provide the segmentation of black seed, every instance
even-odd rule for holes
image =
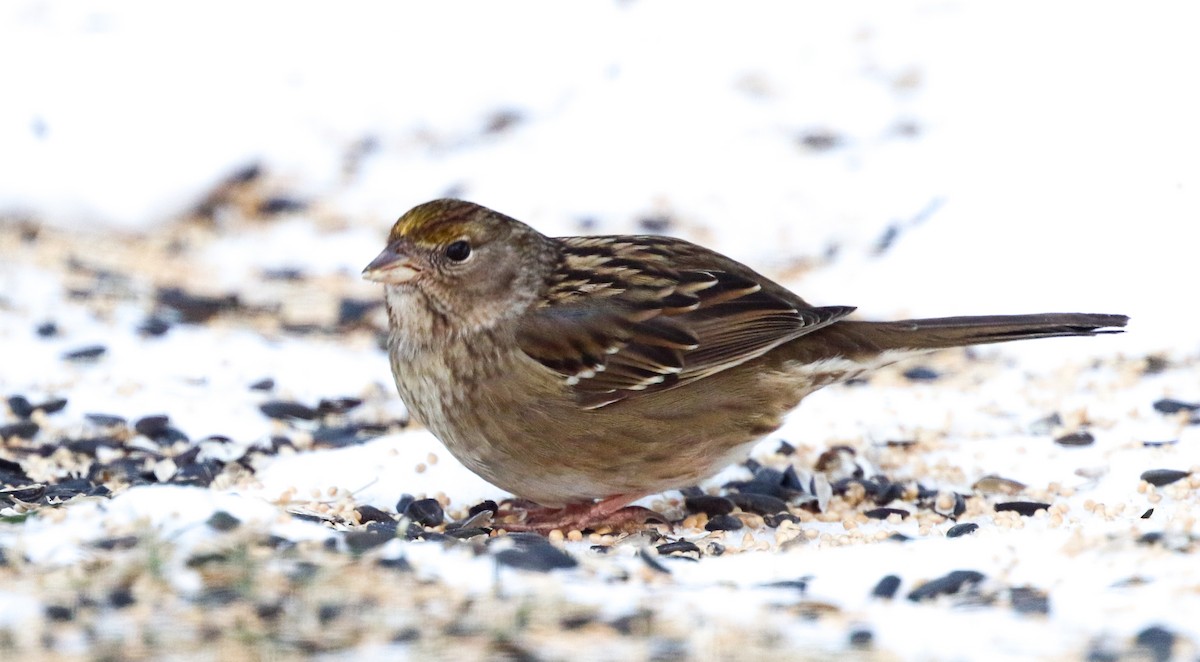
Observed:
[[[46,338],[57,336],[59,332],[59,330],[55,322],[51,321],[40,323],[36,328],[36,332],[39,337]]]
[[[210,459],[200,462],[196,462],[180,466],[178,470],[171,478],[169,482],[175,484],[190,485],[200,487],[206,487],[210,485],[223,468],[223,463],[214,459]]]
[[[856,629],[850,632],[849,642],[852,647],[860,649],[870,648],[873,643],[873,634],[870,630],[862,629]]]
[[[1151,508],[1147,510],[1139,517],[1142,519],[1150,519],[1154,512],[1154,508]]]
[[[269,391],[275,388],[275,382],[273,378],[265,378],[255,382],[248,387],[252,390]]]
[[[37,502],[43,499],[47,491],[47,486],[43,484],[37,484],[29,485],[30,481],[26,480],[15,483],[14,487],[19,487],[22,489],[11,489],[5,493],[6,497],[27,503],[32,503]]]
[[[768,527],[775,528],[779,527],[784,521],[798,523],[801,521],[799,517],[787,512],[780,512],[780,513],[765,515],[763,516],[764,522]]]
[[[917,441],[913,439],[904,439],[902,440],[886,440],[885,445],[889,447],[902,448],[909,448],[916,445]]]
[[[270,418],[280,420],[292,419],[301,420],[313,420],[318,418],[318,413],[313,409],[300,403],[289,401],[270,401],[260,405],[259,409],[265,415]]]
[[[262,201],[258,206],[259,213],[263,215],[272,215],[291,212],[299,212],[304,210],[308,206],[304,202],[283,196],[273,196]]]
[[[444,511],[437,500],[429,498],[414,501],[408,505],[403,514],[414,521],[426,527],[434,527],[442,524],[445,519]]]
[[[500,539],[509,539],[516,545],[512,548],[502,550],[494,554],[497,563],[515,568],[540,572],[546,572],[558,569],[569,569],[577,566],[578,562],[568,553],[555,547],[544,538],[535,534],[525,534],[515,533]]]
[[[365,504],[354,508],[359,514],[360,522],[365,524],[374,521],[394,521],[393,515],[373,506]]]
[[[414,642],[420,639],[421,633],[419,629],[414,627],[408,627],[398,630],[391,638],[391,643],[401,644]]]
[[[169,429],[169,418],[165,415],[154,415],[144,417],[135,422],[134,427],[136,432],[150,438],[154,438],[163,434]]]
[[[17,485],[25,485],[32,482],[25,473],[20,464],[14,461],[0,458],[0,484],[12,486]]]
[[[447,530],[446,535],[452,538],[464,540],[472,538],[477,536],[490,534],[491,529],[480,527],[460,527]]]
[[[294,282],[303,280],[305,275],[302,269],[291,267],[285,267],[281,268],[272,268],[264,269],[261,273],[262,279],[270,281],[277,281]]]
[[[1061,416],[1058,412],[1054,412],[1033,422],[1029,426],[1029,430],[1030,434],[1043,435],[1047,435],[1053,432],[1055,428],[1061,426],[1063,422]]]
[[[128,535],[96,540],[89,545],[94,548],[107,551],[133,549],[141,540],[135,535]]]
[[[277,621],[280,616],[284,613],[284,606],[279,602],[272,602],[268,603],[261,603],[255,606],[255,613],[258,618],[264,621],[271,622]]]
[[[368,529],[347,532],[343,535],[347,546],[352,553],[359,554],[382,545],[395,538],[395,529],[388,531],[384,529]]]
[[[1182,411],[1191,412],[1196,411],[1200,411],[1200,403],[1190,403],[1168,398],[1164,398],[1157,401],[1153,404],[1153,408],[1160,413],[1169,414],[1173,414]]]
[[[802,593],[807,592],[812,576],[804,578],[772,582],[764,584],[765,587],[774,588],[779,588],[797,590]]]
[[[136,601],[131,589],[127,587],[113,589],[108,596],[107,601],[110,606],[116,609],[121,609],[134,605]]]
[[[727,514],[721,514],[710,518],[704,529],[710,531],[733,531],[742,529],[744,526],[743,522],[738,518]]]
[[[35,405],[34,404],[34,409],[40,410],[47,414],[57,413],[65,408],[68,402],[65,398],[54,398]]]
[[[318,414],[322,415],[331,414],[343,414],[352,410],[362,404],[362,399],[350,397],[341,397],[343,398],[325,399],[321,399],[316,410]]]
[[[38,424],[32,421],[21,421],[14,423],[0,426],[0,439],[18,438],[28,440],[32,440],[36,435],[40,428]]]
[[[317,447],[336,448],[342,448],[363,443],[368,438],[358,435],[362,430],[362,426],[352,424],[343,426],[323,426],[312,433],[312,441]]]
[[[732,512],[735,507],[733,502],[729,499],[723,497],[704,495],[703,496],[691,497],[685,498],[685,509],[691,513],[703,513],[711,517],[722,515],[726,515]]]
[[[222,297],[211,297],[192,295],[179,288],[163,288],[158,291],[156,297],[159,305],[174,310],[179,316],[181,322],[188,323],[203,323],[222,311],[236,309],[239,305],[237,297],[233,295]]]
[[[486,500],[471,507],[468,512],[468,518],[473,517],[481,512],[488,511],[494,514],[499,511],[499,507],[494,500]],[[396,510],[400,511],[400,505],[398,505]],[[403,504],[403,497],[401,501]]]
[[[1010,589],[1010,600],[1012,607],[1017,613],[1026,614],[1048,614],[1050,610],[1049,605],[1049,598],[1046,593],[1032,587],[1015,587]]]
[[[406,494],[402,494],[398,500],[395,509],[397,513],[403,514],[414,501],[415,499],[412,495]]]
[[[48,620],[62,622],[70,621],[75,617],[74,609],[70,607],[59,605],[48,605],[45,609],[45,615]]]
[[[237,528],[241,523],[240,519],[225,511],[217,511],[210,516],[207,521],[207,525],[215,530],[224,532],[231,531]]]
[[[895,575],[886,575],[876,584],[872,591],[871,596],[884,599],[890,599],[894,597],[900,585],[901,581],[899,577]]]
[[[347,298],[343,298],[339,303],[338,322],[338,326],[343,327],[357,324],[363,321],[367,314],[382,304],[382,300],[378,299],[363,300]]]
[[[905,370],[903,373],[904,377],[910,381],[920,382],[937,380],[940,376],[939,373],[925,366],[918,366]]]
[[[85,419],[94,424],[101,427],[114,427],[126,425],[126,419],[120,416],[96,413],[88,413],[84,415]]]
[[[804,133],[799,136],[798,141],[803,147],[813,151],[827,151],[842,145],[844,141],[843,137],[832,131],[827,129],[814,129]]]
[[[995,512],[1000,512],[1011,511],[1027,517],[1032,516],[1039,510],[1048,510],[1051,504],[1038,502],[1020,501],[1015,501],[995,504],[994,508]]]
[[[1138,633],[1135,640],[1137,647],[1144,649],[1149,653],[1156,662],[1164,662],[1171,659],[1176,638],[1174,633],[1160,626],[1151,626]]]
[[[945,535],[948,538],[955,538],[973,533],[980,527],[977,523],[967,523],[957,524],[948,529]]]
[[[668,575],[672,573],[663,565],[651,554],[645,552],[645,550],[639,550],[637,554],[644,564],[652,570],[658,573]]]
[[[65,444],[59,443],[72,452],[91,456],[95,456],[100,448],[119,448],[122,444],[120,441],[112,437],[96,437],[87,439],[68,440]]]
[[[102,485],[97,485],[86,479],[68,479],[46,487],[45,493],[38,502],[52,506],[78,496],[107,496],[111,493],[109,489]]]
[[[761,515],[769,515],[787,511],[787,505],[783,500],[770,496],[758,494],[751,494],[733,493],[728,496],[728,500],[744,511]]]
[[[868,518],[881,520],[885,519],[894,514],[899,515],[902,519],[907,517],[910,513],[904,509],[894,508],[880,507],[863,512]]]
[[[96,359],[105,354],[107,350],[105,346],[101,345],[90,345],[74,350],[69,351],[63,354],[62,359],[70,361],[88,361]]]
[[[1155,486],[1164,486],[1178,481],[1191,475],[1186,471],[1166,469],[1145,470],[1141,475],[1140,479]]]
[[[1162,447],[1174,445],[1178,443],[1177,439],[1172,440],[1160,441],[1143,441],[1142,443],[1143,447],[1152,448]]]
[[[137,332],[144,336],[151,337],[160,337],[167,333],[171,327],[171,323],[162,317],[156,315],[152,315],[143,320],[137,327]]]
[[[377,565],[380,567],[403,572],[409,572],[413,570],[413,566],[408,562],[406,556],[399,556],[392,558],[382,558],[377,561]]]
[[[663,215],[646,216],[638,219],[638,224],[641,230],[648,233],[660,234],[670,229],[672,222],[670,217]]]
[[[1095,440],[1094,436],[1085,430],[1065,434],[1053,440],[1054,442],[1063,446],[1087,446],[1093,444]]]
[[[22,419],[28,419],[33,413],[35,409],[28,399],[20,395],[9,396],[7,402],[9,408],[14,415]]]
[[[976,571],[969,571],[959,570],[929,581],[909,593],[908,597],[909,601],[918,602],[924,600],[932,599],[941,595],[951,595],[957,593],[965,588],[980,583],[986,576]]]
[[[790,493],[797,494],[807,494],[807,490],[800,479],[794,466],[789,465],[783,473],[782,482],[782,487]]]
[[[1163,532],[1147,532],[1138,537],[1135,541],[1139,544],[1148,545],[1154,545],[1160,543],[1163,538]]]
[[[780,440],[779,446],[776,450],[776,453],[785,456],[789,456],[795,453],[795,447],[791,444],[784,440]]]
[[[319,606],[317,616],[319,621],[322,625],[326,625],[335,620],[342,614],[344,607],[340,605],[326,603]]]
[[[688,553],[699,553],[701,549],[693,543],[685,540],[680,540],[675,542],[665,543],[657,546],[656,549],[660,555],[664,555]]]

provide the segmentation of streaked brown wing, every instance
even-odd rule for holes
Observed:
[[[773,347],[844,317],[854,309],[849,307],[810,307],[767,291],[750,277],[717,270],[673,270],[666,267],[661,257],[644,251],[658,247],[623,244],[606,253],[600,238],[582,238],[589,240],[581,256],[569,254],[558,284],[559,303],[531,311],[518,329],[518,341],[526,354],[563,376],[583,408],[598,408],[635,396],[678,386],[725,370],[765,353]]]

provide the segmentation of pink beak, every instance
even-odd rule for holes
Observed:
[[[387,284],[401,284],[410,282],[416,278],[420,272],[412,259],[401,250],[401,242],[396,242],[391,244],[364,268],[362,275],[364,279]]]

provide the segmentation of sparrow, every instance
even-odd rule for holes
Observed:
[[[854,306],[816,306],[738,261],[683,239],[650,235],[549,237],[506,215],[463,200],[441,199],[418,205],[399,218],[390,231],[386,247],[363,271],[364,278],[383,284],[389,328],[387,344],[395,385],[407,409],[471,471],[528,503],[520,520],[502,524],[506,530],[582,530],[644,519],[650,511],[628,506],[644,496],[696,484],[746,456],[757,441],[780,427],[785,415],[818,388],[856,378],[885,365],[940,349],[1017,340],[1119,332],[1129,319],[1125,315],[1068,313],[950,317],[879,322],[850,319]]]

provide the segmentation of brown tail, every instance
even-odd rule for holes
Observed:
[[[811,335],[826,334],[831,344],[841,346],[843,356],[860,353],[871,354],[886,350],[921,349],[937,349],[1029,339],[1069,336],[1088,336],[1120,332],[1129,320],[1125,315],[1069,313],[1048,313],[1043,314],[952,317],[907,320],[893,322],[840,321]]]

